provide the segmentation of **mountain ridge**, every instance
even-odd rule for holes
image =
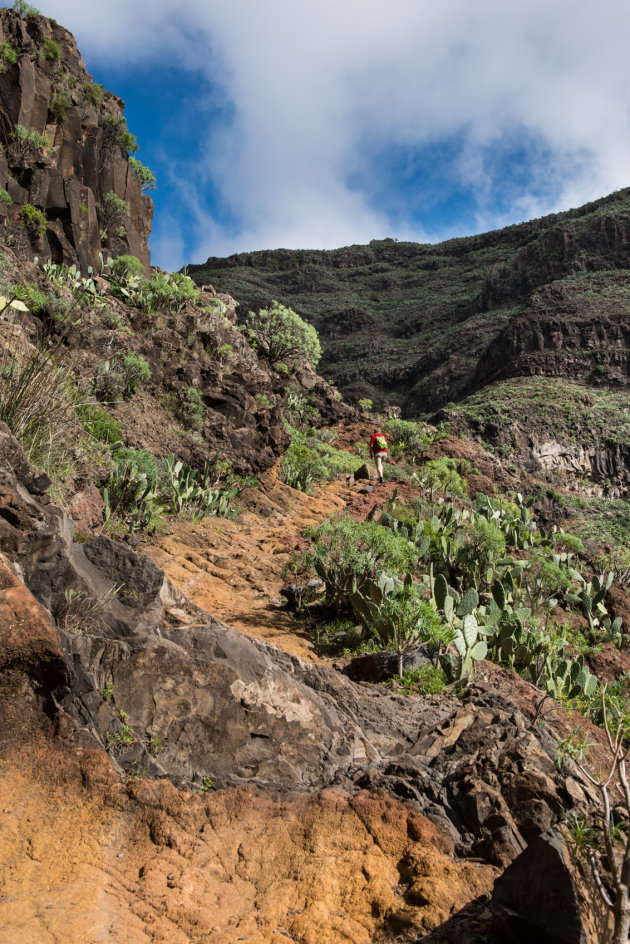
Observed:
[[[273,298],[291,306],[316,327],[322,339],[323,357],[320,366],[352,401],[369,394],[376,403],[397,402],[408,417],[435,410],[509,374],[511,359],[496,376],[482,366],[493,358],[493,348],[510,353],[506,337],[519,331],[525,338],[520,347],[547,352],[562,348],[539,335],[534,322],[542,309],[547,321],[557,317],[568,327],[588,318],[588,310],[600,322],[610,301],[594,304],[588,279],[594,273],[618,272],[618,280],[630,267],[630,192],[627,188],[573,210],[470,237],[460,237],[434,245],[381,240],[334,250],[269,250],[210,258],[202,265],[189,265],[188,272],[198,283],[208,279],[240,300],[243,311],[265,306]],[[610,324],[617,352],[625,358],[614,382],[626,383],[628,345],[626,283],[611,280],[616,311],[602,321]],[[515,365],[515,374],[534,372],[524,364]],[[445,358],[449,358],[448,379],[440,368]],[[546,372],[545,363],[538,363],[535,372]],[[452,370],[455,355],[462,361]]]

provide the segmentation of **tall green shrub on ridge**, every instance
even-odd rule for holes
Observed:
[[[152,191],[156,189],[156,180],[155,176],[151,170],[143,164],[140,160],[130,157],[129,159],[129,163],[132,170],[139,178],[141,183],[141,191],[144,192]]]
[[[316,329],[301,318],[297,313],[274,300],[268,309],[261,309],[258,313],[250,312],[243,329],[253,346],[274,366],[284,363],[289,369],[294,370],[308,362],[314,368],[321,358],[321,347]]]

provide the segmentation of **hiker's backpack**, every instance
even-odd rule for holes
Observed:
[[[382,434],[378,434],[375,439],[375,450],[378,452],[387,451],[387,440]]]

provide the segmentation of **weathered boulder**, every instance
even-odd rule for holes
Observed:
[[[612,923],[600,899],[591,877],[578,865],[568,849],[563,835],[555,828],[534,839],[527,848],[495,882],[492,906],[494,927],[502,939],[513,944],[605,944],[612,938]]]
[[[356,481],[368,480],[369,481],[378,481],[378,474],[376,470],[372,465],[365,463],[360,468],[355,471],[353,476]]]

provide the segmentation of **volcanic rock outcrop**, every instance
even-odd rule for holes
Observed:
[[[12,241],[60,263],[77,265],[85,274],[89,266],[97,267],[102,246],[114,256],[129,251],[148,266],[149,260],[148,238],[151,230],[153,202],[142,190],[142,181],[129,162],[128,147],[135,148],[123,118],[124,102],[91,81],[73,35],[55,22],[35,13],[22,17],[16,10],[0,10],[0,42],[3,50],[0,65],[0,184],[11,200],[2,200],[1,214],[12,230]],[[18,127],[48,139],[40,148],[15,136]],[[103,209],[110,193],[128,206],[114,214]],[[43,214],[43,218],[32,215],[33,208]]]

